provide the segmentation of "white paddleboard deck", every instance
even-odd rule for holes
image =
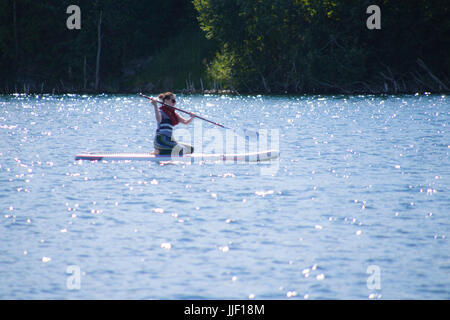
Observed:
[[[223,161],[246,162],[257,162],[275,159],[279,156],[279,151],[275,150],[268,150],[268,151],[240,154],[203,154],[199,153],[187,154],[182,156],[160,155],[156,155],[152,153],[112,153],[92,152],[79,154],[75,156],[75,160],[106,161],[113,160],[117,161],[124,160],[163,161]]]

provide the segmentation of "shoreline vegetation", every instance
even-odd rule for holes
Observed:
[[[160,92],[167,90],[187,94],[414,94],[419,92],[450,93],[450,3],[445,0],[384,0],[378,4],[381,11],[381,29],[371,30],[365,25],[369,15],[365,11],[374,1],[358,0],[262,0],[258,1],[220,0],[113,1],[105,0],[92,1],[84,0],[77,1],[81,11],[81,29],[69,30],[66,26],[68,1],[41,2],[30,0],[9,0],[0,2],[0,93],[51,94],[74,93],[82,94]]]

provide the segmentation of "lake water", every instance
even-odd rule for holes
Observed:
[[[178,106],[233,128],[267,129],[280,153],[278,160],[260,164],[228,163],[161,164],[154,162],[91,162],[74,160],[75,154],[86,151],[152,152],[155,126],[153,109],[146,99],[131,95],[0,96],[0,299],[450,299],[450,171],[449,150],[450,96],[421,94],[396,96],[178,96]],[[208,136],[225,131],[196,119],[192,124],[182,127],[184,137],[195,139],[194,129],[201,127],[203,152],[218,150],[217,141]]]

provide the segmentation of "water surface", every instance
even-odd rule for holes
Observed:
[[[212,120],[234,128],[273,129],[279,133],[280,160],[261,165],[196,163],[191,165],[163,165],[153,162],[92,162],[74,161],[75,154],[86,151],[152,152],[155,126],[153,108],[145,99],[130,95],[11,96],[0,96],[0,299],[361,299],[450,299],[449,193],[450,97],[438,95],[372,96],[240,96],[178,96],[178,106],[208,117]],[[214,151],[217,141],[208,136],[212,125],[202,124],[205,151]],[[81,271],[79,287],[74,288],[71,284],[73,266]],[[194,138],[194,124],[182,128]],[[262,174],[267,167],[273,169],[270,174]]]

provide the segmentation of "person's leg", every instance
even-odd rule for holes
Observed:
[[[178,142],[177,144],[183,149],[183,153],[186,154],[192,154],[194,152],[194,148],[190,145],[185,143],[182,143]]]
[[[170,155],[172,151],[172,150],[177,144],[168,137],[163,135],[156,135],[154,142],[154,146],[160,155]]]
[[[154,148],[158,151],[160,155],[172,155],[181,156],[184,154],[190,154],[194,152],[194,149],[190,144],[180,143],[166,136],[162,135],[156,135],[154,143]]]

